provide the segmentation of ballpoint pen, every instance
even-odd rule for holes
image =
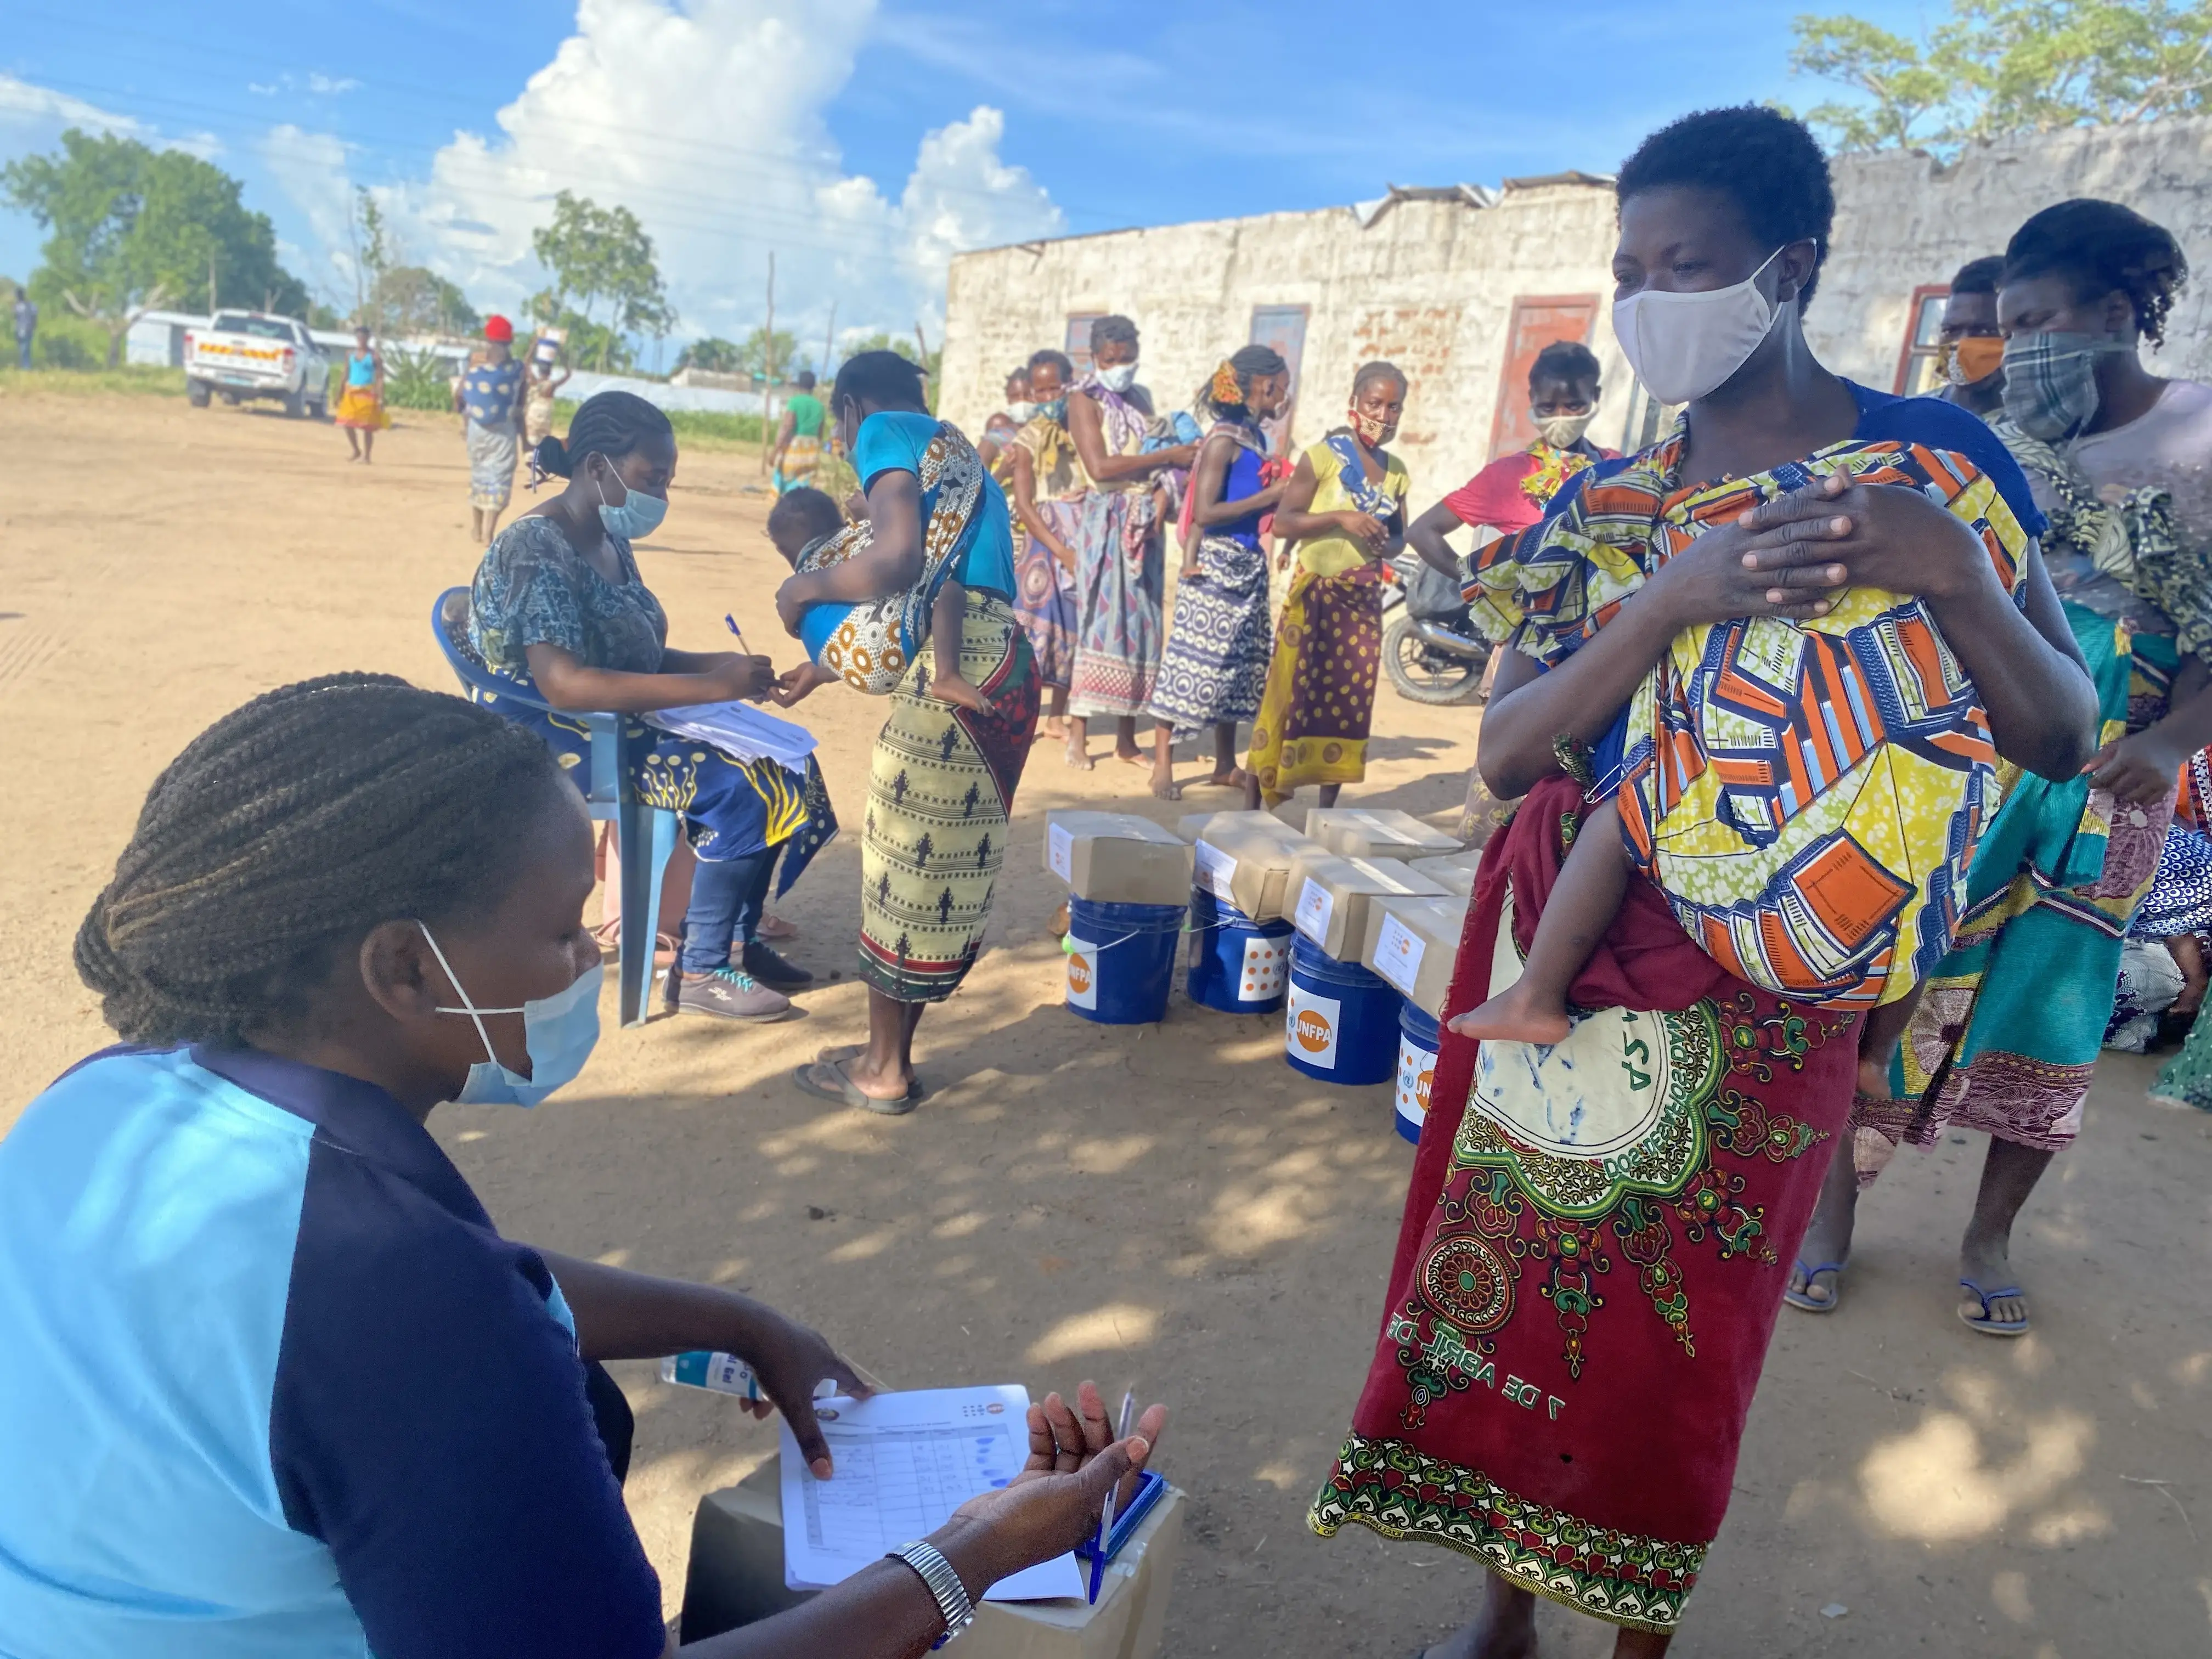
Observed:
[[[1101,1524],[1093,1557],[1088,1589],[1088,1601],[1095,1606],[1102,1585],[1103,1571],[1115,1519],[1118,1481],[1109,1488],[1103,1503]],[[1133,1390],[1126,1392],[1121,1410],[1115,1443],[1125,1441],[1129,1434],[1134,1396]]]
[[[725,621],[729,630],[736,638],[741,651],[749,655],[752,654],[732,614],[726,613]]]

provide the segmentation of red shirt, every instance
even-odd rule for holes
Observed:
[[[1597,458],[1615,459],[1618,452],[1599,448],[1595,457],[1580,450],[1562,452],[1539,442],[1528,449],[1502,457],[1482,469],[1462,487],[1444,497],[1444,504],[1469,526],[1488,526],[1509,536],[1537,522],[1553,495],[1566,480]]]

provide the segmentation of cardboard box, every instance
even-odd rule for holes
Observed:
[[[975,1620],[951,1649],[968,1659],[1154,1659],[1160,1650],[1166,1604],[1181,1550],[1184,1494],[1170,1485],[1106,1569],[1097,1603],[1070,1600],[979,1604]],[[785,1585],[779,1458],[773,1456],[736,1486],[709,1493],[701,1500],[696,1515],[680,1626],[681,1641],[691,1643],[758,1621],[811,1598],[815,1592],[790,1590]]]
[[[1306,835],[1346,857],[1409,859],[1459,852],[1464,845],[1458,838],[1431,828],[1407,812],[1392,809],[1315,808],[1308,811]]]
[[[1464,896],[1419,898],[1384,896],[1369,900],[1360,961],[1431,1018],[1438,1018],[1449,988],[1469,902]]]
[[[1193,881],[1193,849],[1173,832],[1139,815],[1085,811],[1057,811],[1048,813],[1044,863],[1076,896],[1099,902],[1155,904],[1186,904]]]
[[[1443,856],[1407,860],[1409,868],[1444,887],[1449,892],[1465,896],[1471,893],[1481,858],[1481,848],[1471,848],[1462,853]]]
[[[1300,935],[1333,958],[1358,962],[1370,899],[1379,896],[1443,896],[1444,890],[1396,861],[1347,858],[1325,851],[1302,858],[1294,869],[1289,912]]]
[[[1185,814],[1176,821],[1176,832],[1184,841],[1194,842],[1204,838],[1212,831],[1254,830],[1300,841],[1309,839],[1300,830],[1269,811],[1238,810]]]
[[[1271,921],[1285,915],[1285,896],[1294,863],[1303,855],[1319,855],[1325,850],[1288,829],[1267,830],[1249,824],[1212,830],[1194,847],[1194,883],[1256,921]]]

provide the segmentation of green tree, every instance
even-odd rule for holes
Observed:
[[[738,373],[780,381],[802,366],[796,362],[797,344],[793,333],[779,329],[771,336],[766,327],[757,327],[748,335],[738,349]]]
[[[389,265],[379,274],[369,298],[382,329],[398,334],[470,335],[481,328],[481,318],[456,284],[425,267],[416,265]]]
[[[564,189],[556,195],[552,222],[532,234],[533,252],[553,277],[554,286],[538,297],[549,319],[562,320],[573,310],[584,325],[590,344],[580,345],[577,331],[571,334],[569,353],[577,362],[604,370],[615,366],[618,337],[635,333],[664,339],[677,321],[656,264],[653,242],[634,215],[624,207],[603,208]]]
[[[720,374],[736,374],[742,371],[743,348],[732,342],[718,337],[704,337],[688,344],[678,356],[675,368],[677,373],[690,368]]]
[[[1856,149],[1923,144],[1936,148],[2084,125],[2118,125],[2212,110],[2212,0],[1954,0],[1950,17],[1917,41],[1854,17],[1800,15],[1794,22],[1793,71],[1844,84],[1859,94],[1858,102],[1825,102],[1807,113],[1841,149]]]
[[[108,366],[118,365],[128,330],[144,312],[173,303],[243,306],[303,316],[309,307],[306,289],[277,263],[271,222],[242,206],[240,182],[204,160],[173,150],[156,151],[134,139],[71,129],[63,134],[58,153],[24,157],[0,169],[0,194],[49,232],[29,288],[41,303],[60,303],[108,335]]]

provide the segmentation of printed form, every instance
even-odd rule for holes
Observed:
[[[1029,1394],[1019,1384],[888,1393],[860,1401],[842,1398],[817,1401],[817,1413],[836,1471],[830,1481],[818,1480],[808,1468],[787,1424],[782,1429],[781,1494],[787,1588],[819,1589],[841,1582],[894,1550],[933,1531],[968,1499],[1010,1483],[1027,1462]],[[994,1585],[985,1599],[1012,1601],[1085,1595],[1085,1579],[1072,1553],[1025,1571]]]

